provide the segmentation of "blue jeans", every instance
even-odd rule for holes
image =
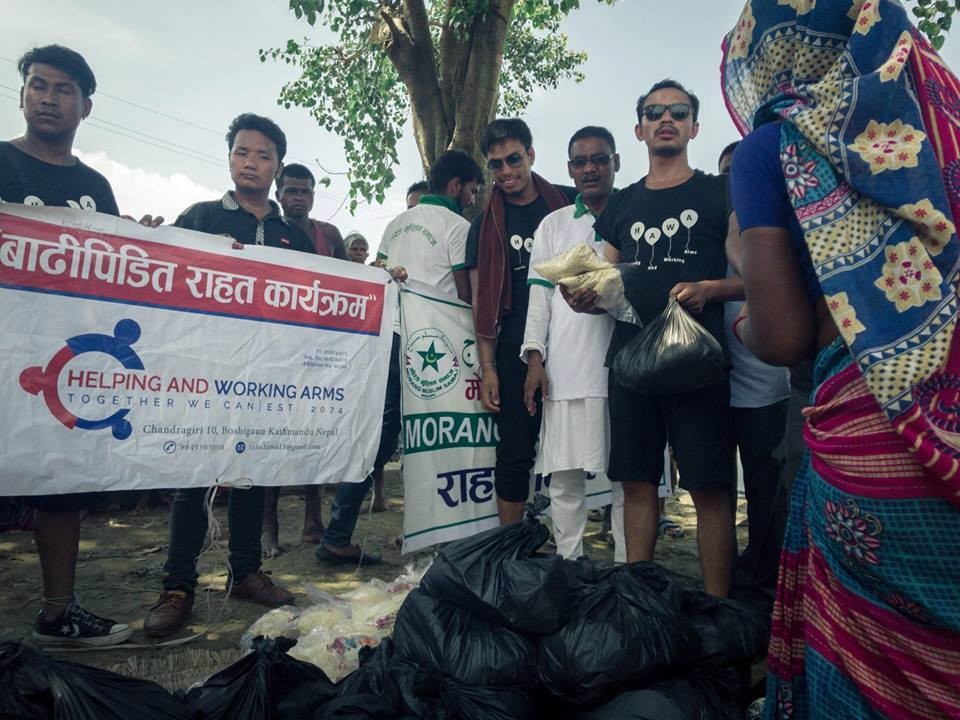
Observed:
[[[207,528],[207,517],[203,504],[206,487],[176,490],[171,507],[170,522],[170,540],[167,560],[164,566],[165,576],[162,587],[166,591],[177,590],[193,593],[197,584],[196,559],[202,550]],[[231,489],[228,504],[229,542],[229,567],[234,580],[238,584],[261,568],[261,536],[265,493],[263,487],[254,487],[246,490]]]
[[[361,506],[373,482],[372,473],[360,482],[340,482],[331,509],[331,515],[324,534],[323,544],[338,548],[350,546]],[[400,394],[401,394],[399,353],[400,347],[399,335],[394,334],[392,343],[380,439],[374,466],[374,474],[381,471],[396,449],[401,426]]]

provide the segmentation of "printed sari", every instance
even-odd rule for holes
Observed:
[[[766,718],[960,718],[960,337],[955,333],[960,252],[954,221],[960,210],[960,85],[894,0],[751,0],[724,43],[723,82],[728,109],[743,134],[765,122],[782,119],[780,153],[786,185],[828,307],[841,337],[818,356],[812,407],[805,410],[808,456],[795,483],[780,570],[769,658]]]

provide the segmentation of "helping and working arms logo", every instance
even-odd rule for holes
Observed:
[[[114,326],[114,335],[92,333],[77,335],[66,340],[65,346],[55,353],[45,368],[38,366],[26,368],[21,374],[19,380],[21,388],[32,395],[42,394],[45,403],[53,416],[66,427],[71,429],[75,427],[87,430],[111,429],[114,438],[121,440],[128,438],[132,432],[132,427],[127,418],[129,408],[120,409],[102,419],[90,419],[78,417],[65,406],[61,398],[59,388],[61,371],[75,358],[86,353],[98,353],[110,356],[127,370],[144,370],[143,363],[131,346],[141,337],[140,325],[131,319],[123,319]]]

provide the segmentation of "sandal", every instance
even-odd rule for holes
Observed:
[[[683,528],[675,522],[666,517],[661,517],[658,524],[658,538],[668,537],[674,539],[684,538],[685,533],[684,528]]]

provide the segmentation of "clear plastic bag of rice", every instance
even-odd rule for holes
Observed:
[[[300,635],[305,635],[317,628],[326,628],[347,626],[351,624],[352,614],[350,606],[341,602],[324,602],[305,608],[299,617],[298,628]]]
[[[596,252],[586,243],[580,243],[569,250],[549,260],[535,265],[535,270],[545,279],[554,284],[558,284],[565,278],[593,271],[612,267],[610,263],[598,256]]]
[[[284,636],[296,640],[300,634],[298,622],[303,610],[293,606],[283,606],[269,611],[253,623],[242,636],[240,642],[242,650],[249,651],[252,647],[252,641],[254,637],[261,636],[273,638]]]
[[[641,324],[633,308],[626,299],[623,280],[620,268],[599,257],[593,249],[585,243],[581,243],[552,259],[536,265],[535,270],[555,285],[562,285],[571,293],[584,289],[594,291],[598,297],[595,304],[618,320],[639,325]]]
[[[337,682],[359,667],[359,652],[362,647],[378,645],[379,638],[357,633],[339,635],[336,628],[317,628],[299,639],[296,645],[288,651],[292,657],[315,665],[323,670],[331,680]]]

